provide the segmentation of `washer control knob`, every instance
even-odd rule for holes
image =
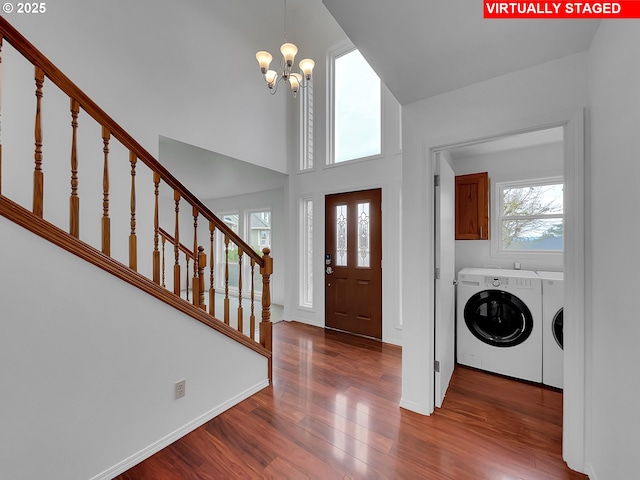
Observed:
[[[498,278],[494,278],[492,283],[494,287],[499,287],[500,285],[500,279]]]

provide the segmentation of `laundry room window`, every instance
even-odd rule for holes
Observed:
[[[542,179],[513,182],[505,182],[496,184],[496,197],[498,201],[494,203],[493,250],[499,254],[515,253],[519,254],[536,253],[562,253],[564,246],[564,231],[563,182],[562,178],[548,178]]]

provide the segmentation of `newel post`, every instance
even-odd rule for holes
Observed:
[[[260,325],[260,344],[272,353],[272,329],[270,305],[271,304],[270,295],[270,277],[273,271],[273,260],[270,256],[270,248],[263,248],[263,265],[260,269],[263,278],[262,299],[262,317]],[[270,385],[273,379],[272,372],[272,358],[269,358],[268,369],[268,374]]]
[[[270,277],[273,271],[273,260],[270,256],[270,248],[263,248],[263,266],[260,267],[260,272],[263,278],[262,299],[262,317],[260,325],[260,342],[267,350],[272,351],[272,329],[270,305]]]

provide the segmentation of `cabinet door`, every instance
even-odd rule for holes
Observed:
[[[456,240],[485,240],[489,239],[489,184],[487,172],[458,176],[455,177],[455,236]]]

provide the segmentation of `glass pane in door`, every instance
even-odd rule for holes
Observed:
[[[357,267],[370,267],[370,254],[369,213],[370,206],[369,202],[357,204],[358,218],[357,217],[358,225],[358,254]]]
[[[347,266],[347,251],[348,247],[347,240],[348,242],[347,233],[347,205],[336,205],[336,245],[335,266]]]

